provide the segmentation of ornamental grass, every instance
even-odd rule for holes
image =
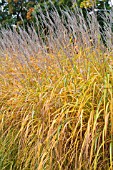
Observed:
[[[38,44],[34,45],[40,39],[32,30],[33,37],[28,35],[23,29],[19,34],[14,30],[9,30],[9,35],[7,34],[7,30],[2,30],[2,38],[0,56],[0,169],[3,170],[105,170],[113,170],[113,51],[103,46],[101,41],[97,46],[84,44],[83,46],[73,45],[69,40],[69,36],[65,41],[61,38],[64,42],[61,47],[57,41],[57,38],[52,39],[48,36],[48,51],[47,46]],[[4,41],[6,37],[8,41]],[[14,42],[10,39],[13,38]]]
[[[113,151],[113,62],[112,60],[113,54],[107,53],[103,53],[100,51],[92,51],[88,56],[87,54],[91,49],[80,50],[72,59],[72,63],[61,50],[58,54],[48,54],[50,58],[46,60],[43,69],[38,66],[38,58],[31,58],[27,66],[17,61],[15,56],[10,59],[7,55],[0,62],[0,87],[1,85],[0,94],[0,140],[0,169],[6,169],[4,170],[14,169],[31,170],[36,169],[40,170],[44,169],[48,170],[69,169],[112,169]],[[56,55],[58,55],[60,62],[60,66],[59,66]]]

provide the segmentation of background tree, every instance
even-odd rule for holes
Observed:
[[[32,15],[34,11],[38,14],[38,7],[42,6],[41,7],[43,12],[44,12],[45,8],[44,9],[45,1],[47,5],[50,12],[51,10],[51,4],[49,0],[2,0],[0,3],[0,24],[2,27],[6,27],[8,26],[12,27],[13,25],[18,26],[25,26],[28,24],[30,25],[34,20],[33,15]],[[61,11],[58,9],[63,8],[67,6],[67,7],[72,10],[75,5],[81,8],[82,8],[84,16],[86,19],[87,21],[87,12],[85,11],[90,11],[95,8],[97,8],[100,10],[97,12],[98,18],[98,20],[101,25],[103,24],[102,21],[103,23],[102,17],[100,17],[103,13],[102,9],[109,9],[111,8],[109,2],[109,0],[59,0],[61,1],[55,0],[51,0],[53,4],[54,4],[58,11]]]
[[[36,5],[38,0],[29,0],[31,1],[25,0],[2,0],[2,2],[0,4],[1,8],[0,9],[1,18],[0,16],[0,22],[3,27],[15,25],[22,25],[27,23],[28,22],[27,19],[27,13],[30,9],[31,8],[35,7],[33,6]]]

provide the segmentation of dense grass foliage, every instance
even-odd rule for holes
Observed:
[[[19,34],[14,30],[2,30],[0,45],[0,169],[3,170],[89,170],[96,170],[98,169],[113,170],[113,59],[112,42],[110,38],[109,30],[106,30],[106,34],[107,42],[111,45],[109,49],[103,46],[102,42],[99,38],[100,34],[96,31],[94,26],[96,22],[90,23],[91,28],[90,33],[85,31],[87,31],[87,26],[83,28],[81,24],[77,26],[74,16],[67,21],[73,24],[73,29],[77,28],[77,41],[71,42],[70,39],[70,32],[65,32],[65,28],[62,22],[59,22],[57,15],[57,30],[54,35],[51,25],[50,30],[50,34],[46,37],[48,43],[46,44],[40,39],[40,35],[37,35],[34,30],[29,28],[29,34],[24,30],[20,30]],[[84,21],[81,16],[78,17],[81,18],[80,22]],[[71,14],[67,12],[68,18]],[[96,41],[91,43],[92,39]]]
[[[0,140],[0,169],[10,170],[11,169],[26,169],[24,170],[33,169],[57,169],[95,169],[99,168],[100,169],[112,169],[113,153],[113,75],[113,59],[112,61],[113,54],[106,51],[106,53],[102,53],[102,51],[98,50],[94,52],[89,49],[85,49],[74,55],[71,62],[61,50],[58,54],[50,53],[48,54],[48,58],[43,60],[43,54],[39,55],[39,59],[31,57],[28,65],[21,65],[12,52],[12,59],[9,59],[7,54],[5,58],[1,58],[0,63],[0,87],[1,85],[0,94]],[[46,62],[45,67],[41,68],[38,66],[38,62]]]

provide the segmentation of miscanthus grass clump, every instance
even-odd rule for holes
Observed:
[[[113,169],[113,51],[103,46],[101,41],[98,40],[100,33],[96,39],[96,31],[94,35],[95,41],[97,40],[98,44],[91,44],[91,38],[82,44],[83,36],[81,38],[81,42],[78,41],[71,44],[69,31],[63,34],[64,29],[58,30],[55,34],[51,31],[47,38],[47,44],[40,40],[40,36],[36,34],[35,30],[29,28],[29,34],[24,30],[20,29],[19,33],[14,30],[2,30],[1,36],[0,63],[0,169],[3,170],[82,170]],[[58,23],[63,26],[63,22]],[[73,18],[70,18],[70,23]],[[57,20],[59,19],[57,15]]]

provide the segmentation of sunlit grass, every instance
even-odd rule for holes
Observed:
[[[73,57],[69,59],[61,49],[56,53],[48,53],[46,57],[42,54],[36,54],[28,60],[29,62],[23,64],[16,58],[16,54],[12,53],[12,59],[7,56],[0,59],[0,129],[0,170],[10,170],[31,170],[35,169],[42,170],[59,170],[70,170],[81,169],[85,170],[92,169],[113,169],[113,88],[113,59],[112,61],[113,54],[107,50],[103,53],[99,48],[95,51],[88,49],[80,50],[77,54],[72,51]]]

